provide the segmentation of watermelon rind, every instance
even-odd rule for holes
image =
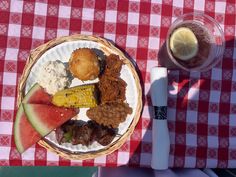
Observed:
[[[28,103],[28,101],[34,93],[36,91],[42,88],[41,87],[38,83],[36,83],[32,86],[34,87],[31,87],[27,94],[25,96],[23,100],[22,99],[22,103]]]
[[[23,107],[28,120],[36,131],[43,137],[50,133],[51,131],[78,114],[78,110],[71,108],[64,108],[51,105],[37,104],[24,104],[23,102]]]
[[[20,140],[21,140],[20,135],[19,129],[20,130],[19,124],[20,126],[20,121],[21,117],[24,113],[23,105],[21,103],[20,105],[16,115],[16,119],[14,125],[14,139],[16,146],[17,150],[21,153],[24,152],[25,149],[24,148]]]
[[[44,100],[45,96],[44,97],[40,97],[41,100],[36,100],[31,97],[35,94],[36,94],[36,92],[41,90],[43,89],[38,83],[34,84],[25,96],[20,105],[17,112],[15,121],[14,126],[14,139],[16,146],[17,150],[21,153],[22,153],[29,147],[25,147],[21,135],[22,137],[21,132],[22,128],[24,129],[24,127],[23,127],[19,127],[23,125],[20,125],[23,117],[26,118],[25,111],[24,113],[23,103],[34,102],[32,103],[42,102],[43,100],[43,103],[47,104],[47,102],[49,99],[49,98]],[[37,135],[33,134],[31,138],[32,138]],[[23,138],[25,138],[24,136]],[[30,122],[29,123],[30,125]]]
[[[49,131],[46,127],[45,129],[45,124],[44,124],[38,120],[40,120],[40,116],[39,118],[37,115],[32,108],[33,107],[29,104],[23,104],[23,107],[28,119],[29,120],[31,124],[38,133],[42,136],[46,136],[50,130]]]

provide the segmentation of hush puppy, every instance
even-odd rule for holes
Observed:
[[[95,52],[92,50],[88,48],[79,48],[81,49],[76,49],[71,55],[70,59],[69,60],[69,69],[73,76],[83,81],[90,80],[97,78],[100,72],[100,67],[98,58]]]

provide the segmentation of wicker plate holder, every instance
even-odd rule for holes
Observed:
[[[110,42],[102,38],[93,36],[81,35],[71,35],[73,36],[60,37],[52,40],[42,45],[31,51],[26,63],[23,73],[19,81],[18,87],[17,98],[17,107],[20,104],[25,94],[25,87],[27,79],[33,66],[37,61],[45,52],[58,45],[62,43],[71,41],[84,40],[96,42],[100,45],[102,51],[107,55],[113,53],[118,54],[120,58],[124,59],[125,64],[128,66],[132,73],[134,78],[138,93],[138,104],[132,122],[127,130],[119,139],[107,146],[103,149],[97,151],[87,152],[74,153],[68,150],[66,150],[57,147],[47,139],[43,138],[37,143],[47,149],[55,153],[64,158],[72,160],[80,160],[93,159],[99,156],[105,155],[109,154],[118,149],[124,144],[126,140],[132,133],[140,117],[141,112],[142,108],[142,91],[139,78],[133,65],[129,59],[117,48]]]

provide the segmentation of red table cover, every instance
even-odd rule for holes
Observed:
[[[90,0],[80,1],[63,0],[59,1],[48,0],[32,1],[0,0],[0,7],[0,117],[0,165],[20,165],[24,166],[31,165],[47,165],[72,166],[76,165],[89,166],[114,166],[125,165],[150,167],[152,142],[151,123],[149,110],[150,100],[149,94],[150,82],[150,69],[158,64],[158,52],[165,40],[168,28],[175,19],[182,14],[192,12],[202,12],[209,15],[217,20],[224,31],[226,42],[226,47],[223,61],[211,70],[207,72],[197,73],[190,73],[182,71],[169,71],[169,80],[168,119],[170,133],[171,147],[169,161],[169,167],[206,167],[217,168],[236,167],[236,69],[236,16],[236,9],[235,0],[228,1],[194,0],[176,0],[128,1],[120,0],[94,1]],[[101,36],[115,42],[118,46],[126,51],[136,62],[140,71],[142,84],[144,89],[145,97],[143,112],[139,122],[133,134],[120,149],[109,155],[99,157],[95,159],[82,161],[66,160],[37,145],[34,146],[21,155],[16,151],[13,135],[13,124],[15,120],[17,85],[30,51],[40,45],[54,38],[73,34],[84,34]]]

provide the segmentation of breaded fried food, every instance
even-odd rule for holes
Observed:
[[[100,99],[101,103],[105,103],[117,101],[115,102],[123,102],[125,99],[125,95],[126,87],[127,85],[125,81],[120,78],[120,73],[123,63],[123,62],[119,57],[118,55],[112,54],[108,56],[107,55],[105,62],[105,68],[103,74],[100,78],[100,83],[99,81],[98,87],[100,91]]]
[[[123,62],[124,61],[120,60],[119,56],[114,54],[110,54],[108,57],[107,55],[105,68],[104,73],[104,75],[115,77],[119,77],[120,76],[120,72],[123,64]]]
[[[105,103],[117,101],[118,102],[122,102],[126,99],[125,95],[126,87],[127,86],[126,82],[119,77],[115,77],[104,75],[100,78],[100,82],[98,83],[98,87],[100,91],[100,99],[101,103]]]
[[[86,114],[92,120],[93,120],[99,124],[102,125],[113,128],[117,128],[122,121],[123,123],[126,119],[127,115],[132,113],[132,110],[127,103],[122,103],[114,102],[112,103],[102,104],[96,107],[92,108],[89,109]]]
[[[69,60],[69,69],[73,76],[83,81],[90,80],[97,78],[100,72],[100,67],[98,58],[95,52],[92,50],[88,48],[79,48],[81,49],[76,49],[72,54]]]

